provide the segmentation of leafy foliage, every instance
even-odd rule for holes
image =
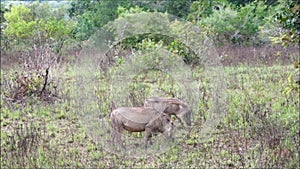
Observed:
[[[252,3],[242,7],[240,9],[236,10],[228,6],[223,8],[221,7],[217,10],[213,10],[213,13],[207,17],[199,21],[199,23],[202,27],[210,29],[210,36],[215,39],[216,43],[220,45],[230,42],[231,43],[241,45],[254,45],[262,43],[258,37],[260,29],[266,22],[264,18],[266,14],[266,6],[261,2],[258,3]]]
[[[294,0],[290,1],[279,1],[280,3],[278,6],[279,9],[275,16],[275,21],[279,23],[283,29],[279,31],[279,35],[271,37],[270,37],[273,43],[278,44],[278,43],[283,45],[283,46],[287,47],[291,45],[298,45],[299,47],[300,39],[300,9],[300,5],[298,0]],[[296,70],[290,74],[287,78],[287,80],[289,83],[284,91],[284,93],[289,94],[293,91],[299,92],[300,88],[300,84],[299,82],[300,78],[299,61],[299,54],[298,57],[294,61],[294,66]],[[296,75],[296,78],[292,78],[295,77]]]
[[[78,21],[78,25],[75,33],[75,37],[81,40],[85,40],[89,38],[94,32],[96,30],[100,28],[109,22],[115,19],[120,16],[120,12],[124,12],[124,10],[131,10],[131,13],[136,13],[139,12],[134,10],[142,9],[145,11],[150,11],[167,12],[173,15],[181,17],[186,18],[189,12],[189,8],[192,2],[188,0],[160,1],[153,0],[145,1],[134,1],[128,0],[116,1],[104,0],[98,1],[76,0],[71,2],[71,8],[69,9],[70,17],[74,18]]]
[[[272,41],[275,43],[280,43],[285,46],[287,46],[291,44],[299,44],[300,30],[300,18],[299,20],[300,12],[300,5],[298,1],[297,0],[294,0],[290,1],[278,1],[280,2],[279,6],[278,11],[275,16],[275,21],[279,23],[282,27],[284,30],[281,31],[279,36],[273,37],[272,36]]]
[[[4,52],[8,50],[9,46],[9,41],[5,35],[3,31],[6,27],[7,25],[5,24],[6,20],[5,21],[4,15],[7,11],[8,13],[8,9],[1,5],[0,10],[0,35],[1,47],[1,51]]]
[[[5,14],[4,16],[6,20],[8,23],[8,25],[4,32],[9,38],[14,39],[20,39],[24,38],[25,39],[33,36],[33,32],[35,25],[36,27],[37,22],[33,20],[33,17],[30,11],[30,9],[24,6],[20,5],[16,6],[13,6],[10,12],[6,13]]]
[[[164,1],[163,7],[164,5],[164,10],[160,12],[164,12],[164,11],[168,12],[168,13],[179,17],[182,18],[186,19],[190,11],[190,6],[192,5],[192,1],[190,0],[175,0],[171,1]]]
[[[69,14],[71,18],[75,18],[77,20],[78,24],[74,33],[75,38],[76,38],[80,40],[87,40],[95,31],[103,26],[109,22],[117,18],[117,8],[121,1],[114,2],[114,1],[107,0],[95,1],[91,1],[83,0],[85,1],[78,0],[72,1],[71,6],[69,10]]]
[[[5,17],[7,23],[7,27],[5,28],[4,33],[12,44],[19,46],[23,45],[22,50],[31,49],[33,45],[50,45],[55,53],[60,53],[63,45],[70,37],[75,25],[71,20],[66,20],[64,15],[63,9],[53,10],[46,4],[41,4],[35,3],[31,6],[17,5],[12,7],[10,11],[4,14],[4,19]]]
[[[120,6],[119,8],[118,6],[117,12],[118,14],[118,18],[123,18],[129,15],[136,14],[147,11],[146,9],[136,6],[135,7],[131,7],[128,9],[124,7]]]
[[[195,22],[205,18],[209,16],[213,13],[213,11],[217,9],[218,10],[219,8],[223,8],[228,5],[227,1],[225,0],[215,0],[211,1],[200,0],[193,2],[190,8],[191,11],[188,17],[188,20]]]

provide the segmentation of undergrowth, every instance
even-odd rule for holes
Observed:
[[[90,138],[79,121],[78,111],[72,100],[72,81],[77,77],[73,72],[73,67],[69,65],[52,70],[52,79],[59,79],[65,83],[59,83],[57,96],[52,103],[46,103],[37,96],[26,100],[28,102],[33,102],[33,104],[22,104],[13,101],[7,102],[6,93],[13,90],[5,83],[1,83],[1,168],[46,168],[50,167],[65,168],[112,168],[116,167],[155,168],[168,167],[181,168],[193,168],[197,167],[212,168],[297,168],[299,164],[299,95],[299,90],[292,90],[288,93],[284,92],[289,83],[287,76],[295,69],[291,66],[275,65],[269,66],[253,66],[245,65],[224,67],[227,88],[224,92],[226,99],[224,112],[225,116],[218,125],[216,130],[209,139],[203,140],[201,135],[202,125],[209,116],[208,111],[210,104],[210,81],[204,71],[197,67],[193,69],[194,80],[201,80],[203,85],[199,89],[200,100],[199,105],[199,112],[193,112],[193,126],[185,138],[180,140],[165,153],[158,155],[150,155],[145,158],[132,158],[106,152],[102,145]],[[148,72],[148,74],[137,75],[130,85],[130,105],[141,105],[147,93],[170,97],[179,97],[180,90],[172,78],[166,74],[160,74],[156,72]],[[100,85],[96,88],[98,108],[107,115],[114,107],[110,93],[110,89],[104,76],[100,72],[97,76]],[[10,81],[15,74],[10,70],[1,70],[1,82]]]

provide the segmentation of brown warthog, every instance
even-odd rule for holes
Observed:
[[[149,107],[148,108],[140,107],[122,107],[118,108],[111,112],[110,117],[112,125],[114,132],[113,130],[112,136],[113,142],[117,142],[121,143],[121,133],[125,130],[132,132],[140,132],[145,131],[145,147],[148,147],[148,142],[152,143],[150,139],[153,133],[162,133],[165,137],[171,139],[173,142],[173,136],[175,127],[169,116],[163,113],[159,112],[153,108]]]
[[[162,111],[170,116],[173,115],[178,119],[181,124],[185,124],[189,126],[191,126],[191,114],[192,112],[188,104],[184,102],[181,100],[174,98],[153,97],[152,97],[145,99],[144,106],[145,107],[152,107],[158,110],[158,111]]]

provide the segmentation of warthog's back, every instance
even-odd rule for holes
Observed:
[[[117,110],[119,114],[120,115],[124,118],[131,121],[132,122],[138,123],[142,123],[146,124],[147,123],[152,119],[158,116],[159,116],[159,112],[152,108],[136,107],[131,108],[129,107],[120,107],[122,108],[118,108]]]

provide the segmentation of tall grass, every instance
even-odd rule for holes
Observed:
[[[158,168],[162,167],[187,168],[201,167],[206,168],[297,168],[299,164],[299,91],[294,90],[288,93],[284,93],[285,88],[289,85],[288,76],[294,70],[293,66],[279,63],[268,66],[264,64],[251,65],[239,63],[238,65],[224,66],[224,78],[227,88],[223,91],[219,91],[224,95],[223,108],[218,110],[225,114],[214,130],[212,130],[208,139],[202,134],[205,129],[203,125],[210,118],[209,110],[213,100],[211,80],[203,69],[197,67],[193,69],[193,81],[200,81],[198,111],[193,113],[193,126],[183,137],[178,137],[175,145],[166,150],[161,155],[150,154],[143,158],[133,158],[109,151],[109,137],[106,144],[97,140],[102,135],[98,135],[99,124],[94,124],[93,130],[87,130],[85,127],[91,117],[83,119],[85,112],[81,110],[94,111],[94,115],[107,116],[115,107],[110,84],[104,73],[100,71],[95,73],[96,69],[82,65],[66,64],[51,70],[51,76],[59,81],[57,97],[54,102],[48,103],[33,97],[34,104],[21,105],[17,103],[10,103],[4,102],[4,95],[9,89],[5,82],[9,80],[13,81],[14,73],[17,69],[13,71],[8,68],[1,70],[1,167],[8,168],[33,168],[50,167],[65,168],[69,167],[82,168],[106,168],[113,167]],[[157,95],[171,97],[180,97],[181,89],[171,76],[158,71],[151,71],[134,77],[129,87],[129,105],[141,105],[144,98],[150,95]],[[84,100],[85,96],[81,96],[81,103],[74,99],[78,96],[80,87],[87,87],[94,91],[92,102]],[[93,78],[93,82],[85,80]]]

